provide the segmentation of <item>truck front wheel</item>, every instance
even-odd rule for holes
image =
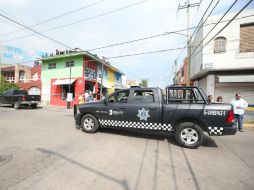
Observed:
[[[90,114],[87,114],[83,116],[81,120],[81,126],[85,132],[89,133],[93,133],[97,132],[98,128],[99,130],[99,125],[98,121],[96,117]]]
[[[189,148],[196,148],[200,146],[203,142],[204,138],[203,130],[197,125],[193,123],[189,122],[183,122],[176,126],[175,131],[175,138],[178,144],[184,147]]]

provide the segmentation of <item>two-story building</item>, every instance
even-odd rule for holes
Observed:
[[[33,67],[17,64],[15,65],[2,65],[0,71],[1,69],[1,75],[4,77],[6,81],[11,83],[15,83],[22,89],[27,90],[29,94],[34,95],[40,95],[41,93],[41,78],[40,80],[41,74],[41,67],[40,65],[36,65]]]
[[[105,96],[113,92],[117,89],[123,88],[122,79],[123,73],[108,63],[100,59],[95,55],[88,52],[59,52],[57,51],[56,55],[51,55],[42,59],[42,102],[46,104],[62,106],[66,106],[67,102],[66,100],[68,92],[73,94],[73,100],[72,104],[78,103],[78,96],[85,93],[87,91],[91,91],[93,94],[95,99],[100,100],[100,92],[101,86],[103,95]],[[102,74],[102,69],[103,71],[103,77]]]
[[[223,102],[228,102],[233,98],[237,92],[241,93],[243,98],[247,100],[250,104],[254,104],[254,24],[253,9],[249,9],[244,11],[229,25],[210,42],[206,46],[202,46],[217,33],[227,22],[220,22],[210,34],[209,33],[216,22],[220,19],[222,15],[218,15],[210,17],[205,24],[206,25],[199,30],[192,42],[192,52],[190,68],[190,78],[196,82],[208,95],[212,95],[215,101],[218,96],[223,96]],[[236,13],[232,12],[225,17],[223,21],[231,19]],[[204,39],[207,34],[208,36],[200,46],[197,45]],[[195,52],[196,47],[198,47]]]

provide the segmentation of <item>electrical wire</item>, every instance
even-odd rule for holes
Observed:
[[[184,47],[179,47],[175,48],[172,48],[163,50],[159,50],[146,52],[131,54],[122,55],[109,57],[105,59],[113,59],[126,57],[135,56],[147,54],[160,53],[166,52],[168,51],[179,50],[183,48]]]
[[[48,19],[32,25],[27,26],[29,27],[32,27],[44,24],[60,18],[71,14],[87,8],[89,8],[100,3],[104,2],[106,0],[102,0],[95,2],[79,8],[65,13],[54,17]],[[3,36],[7,36],[11,34],[13,34],[24,30],[24,28],[10,32],[2,34],[0,35]]]
[[[0,16],[1,16],[10,21],[17,24],[18,25],[19,25],[39,35],[50,40],[51,41],[52,41],[60,45],[70,49],[74,49],[72,48],[71,47],[64,44],[63,43],[49,37],[39,32],[34,30],[35,29],[31,29],[31,28],[24,25],[19,22],[12,19],[6,16],[1,13],[0,12]]]
[[[150,0],[142,0],[144,1],[139,1],[139,2],[122,7],[117,9],[106,12],[93,16],[70,23],[54,27],[46,30],[40,32],[43,33],[55,30],[66,27],[79,23],[94,19],[100,17],[114,13],[119,11],[133,7],[137,5],[145,3]],[[5,40],[3,40],[0,42],[4,42],[20,39],[29,37],[32,35],[25,35],[23,36],[18,37]],[[31,34],[33,35],[35,34]]]
[[[190,57],[194,54],[197,49],[209,35],[216,27],[221,21],[228,13],[236,3],[238,0],[235,0],[234,3],[231,4],[231,5],[219,20],[212,28],[200,42],[193,51],[190,56]]]
[[[210,40],[206,42],[194,56],[196,56],[203,48],[204,47],[207,45],[219,34],[233,21],[237,19],[236,18],[250,3],[254,0],[250,0],[239,12],[238,11],[236,15],[235,13],[235,16],[229,20],[229,22],[216,33]]]
[[[203,19],[205,15],[209,9],[213,1],[214,0],[212,0],[209,5],[202,17],[199,22],[197,26],[192,34],[185,47],[180,53],[177,57],[176,60],[178,60],[180,56],[187,47],[189,43],[190,43],[192,39],[195,34],[196,33],[203,27],[205,22],[206,22],[209,17],[213,12],[217,6],[220,1],[220,0],[217,1],[213,8],[209,13],[205,20],[203,22]]]

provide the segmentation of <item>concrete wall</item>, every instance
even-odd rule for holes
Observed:
[[[225,37],[227,41],[226,44],[226,52],[220,53],[214,53],[214,39],[208,45],[204,47],[202,51],[191,59],[191,74],[190,72],[192,78],[201,71],[202,63],[204,67],[208,66],[212,66],[211,70],[212,69],[219,69],[250,68],[254,68],[254,52],[242,53],[239,52],[240,42],[240,24],[253,23],[253,17],[247,17],[247,18],[236,20],[234,21],[217,36],[217,37],[221,36]],[[199,41],[205,37],[214,25],[210,25],[204,27],[198,32],[194,39],[192,43],[193,48],[197,45]],[[204,44],[219,31],[226,23],[220,23],[208,37],[204,40]],[[216,23],[222,15],[217,15],[219,16],[214,16],[209,18],[206,24],[212,23]],[[252,10],[247,10],[241,13],[238,17],[242,17],[244,16],[253,14],[254,9],[250,9]],[[229,13],[224,19],[225,21],[233,17],[236,13]]]

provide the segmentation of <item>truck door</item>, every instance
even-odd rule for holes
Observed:
[[[130,91],[128,90],[121,90],[111,95],[108,99],[108,106],[106,109],[107,115],[105,115],[103,119],[109,120],[111,123],[115,121],[124,121],[128,120],[128,107],[129,95]]]
[[[147,123],[147,125],[151,124],[157,124],[161,123],[162,119],[162,113],[161,102],[159,98],[158,90],[157,90],[137,88],[132,90],[131,98],[129,102],[129,104],[128,113],[127,113],[130,120],[134,122]]]

